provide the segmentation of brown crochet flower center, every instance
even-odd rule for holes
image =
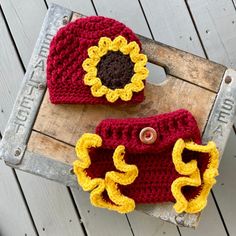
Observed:
[[[97,66],[97,77],[101,79],[102,84],[111,89],[122,88],[127,84],[130,83],[132,77],[134,73],[134,64],[131,60],[129,56],[123,54],[119,51],[115,52],[114,51],[110,51],[100,59],[100,61]]]

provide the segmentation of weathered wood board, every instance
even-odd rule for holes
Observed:
[[[48,93],[46,94],[35,122],[34,129],[37,131],[74,146],[78,138],[85,132],[93,132],[99,121],[106,118],[112,118],[143,117],[171,111],[181,108],[185,108],[191,111],[197,119],[200,129],[203,130],[205,125],[211,108],[215,98],[215,94],[214,93],[178,79],[168,76],[167,81],[162,86],[158,86],[147,84],[146,89],[146,98],[144,102],[138,105],[128,106],[123,105],[117,106],[95,105],[73,105],[69,104],[61,105],[54,105],[50,103]]]

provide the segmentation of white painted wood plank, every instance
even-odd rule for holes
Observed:
[[[141,9],[139,4],[138,1],[130,0],[113,0],[112,2],[108,0],[95,0],[93,1],[97,10],[98,14],[116,19],[125,24],[129,27],[136,33],[141,34],[147,37],[151,38],[151,35],[147,25]]]
[[[155,236],[159,235],[174,236],[178,236],[179,234],[177,231],[176,226],[172,224],[168,223],[166,223],[163,221],[154,217],[151,217],[147,215],[136,211],[129,214],[128,213],[129,220],[133,230],[134,235],[137,236],[150,235]]]
[[[80,0],[47,0],[47,3],[55,3],[67,8],[76,12],[78,12],[84,15],[88,15],[87,16],[91,15],[95,15],[94,9],[92,4],[91,1],[87,0],[88,1]]]
[[[0,205],[0,235],[8,236],[9,235],[36,235],[35,230],[33,225],[28,211],[24,201],[12,169],[6,166],[4,162],[0,160],[0,194],[1,198]],[[2,16],[0,13],[0,33],[1,37],[0,44],[0,110],[0,131],[3,132],[5,128],[14,100],[13,98],[18,89],[16,88],[19,86],[20,78],[24,75],[20,64],[18,60],[4,21]]]
[[[23,76],[23,72],[14,47],[12,43],[5,24],[2,14],[0,14],[0,33],[1,37],[0,44],[0,132],[3,133],[9,117],[17,92],[20,85],[21,79]]]
[[[25,195],[27,202],[29,206],[36,226],[41,235],[58,235],[83,235],[82,229],[79,222],[76,211],[68,193],[67,188],[59,184],[44,180],[40,178],[23,172],[17,171],[17,175]],[[19,52],[22,57],[25,68],[26,67],[36,40],[38,36],[44,16],[46,12],[46,6],[42,0],[40,5],[39,1],[30,1],[29,4],[24,1],[2,1],[2,6],[15,42]],[[7,56],[12,58],[4,63],[11,65],[12,60],[14,63],[11,69],[16,73],[20,63],[15,62],[14,54],[7,51]],[[11,99],[11,101],[15,99],[18,86],[9,86],[12,84],[8,83]],[[8,109],[12,110],[12,104],[8,104]],[[23,76],[22,71],[18,74]],[[14,195],[11,200],[14,201]],[[18,85],[20,81],[20,77],[19,80]]]
[[[204,46],[210,59],[223,64],[229,67],[236,68],[236,49],[235,45],[236,39],[236,16],[235,9],[231,0],[189,0],[188,3],[191,11],[195,20],[196,25],[198,30]]]
[[[73,194],[83,222],[87,231],[88,235],[93,236],[108,236],[106,235],[118,236],[122,235],[129,236],[133,236],[129,225],[125,215],[120,214],[115,212],[109,211],[106,209],[97,208],[92,206],[89,199],[89,193],[85,192],[81,189],[72,189]]]
[[[49,236],[53,235],[60,236],[72,236],[76,235],[80,236],[84,235],[79,220],[67,189],[66,187],[62,185],[42,178],[31,174],[25,173],[18,171],[18,175],[20,179],[22,188],[27,199],[28,205],[33,215],[35,222],[37,228],[40,236]]]
[[[9,25],[10,29],[15,41],[20,54],[23,61],[26,66],[29,61],[32,52],[40,30],[46,11],[46,7],[43,0],[38,1],[38,0],[33,1],[17,0],[1,0],[1,5]]]
[[[4,236],[27,235],[33,236],[36,235],[35,230],[26,206],[21,193],[19,187],[17,183],[12,169],[6,166],[4,162],[0,160],[0,194],[1,198],[0,205],[0,235]]]
[[[212,195],[210,195],[208,199],[208,204],[204,210],[201,215],[201,219],[199,225],[196,229],[184,228],[180,227],[181,235],[182,236],[197,236],[201,235],[214,236],[218,235],[222,236],[227,235],[225,230],[223,226],[222,227],[222,222],[217,211]]]
[[[204,56],[203,49],[202,51],[201,45],[194,27],[184,1],[182,0],[141,0],[141,3],[145,12],[148,22],[150,26],[155,39],[161,42],[183,50],[200,56]]]
[[[236,17],[235,8],[236,4],[229,0],[189,0],[188,3],[191,11],[195,20],[196,24],[198,30],[204,46],[210,59],[217,62],[225,65],[234,69],[236,69],[236,49],[235,45],[236,37]]]
[[[214,189],[215,196],[216,198],[224,218],[227,227],[230,234],[231,235],[236,235],[235,213],[236,209],[236,183],[235,179],[236,161],[236,133],[232,130],[221,162],[220,169],[220,174],[218,178],[217,179],[218,182]]]

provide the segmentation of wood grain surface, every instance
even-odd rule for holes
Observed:
[[[98,124],[98,122],[106,118],[144,117],[172,111],[182,108],[188,109],[196,118],[200,129],[203,130],[215,97],[214,93],[168,75],[166,82],[162,86],[158,86],[147,84],[145,93],[146,97],[145,101],[141,104],[129,106],[123,105],[118,106],[96,105],[78,105],[72,104],[54,105],[50,103],[48,92],[45,96],[37,117],[34,127],[35,130],[67,143],[74,145],[79,137],[86,132],[94,132],[95,128]]]

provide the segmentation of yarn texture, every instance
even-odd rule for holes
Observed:
[[[145,66],[147,62],[147,58],[144,54],[140,54],[140,49],[138,44],[134,41],[127,44],[127,40],[122,36],[117,36],[113,41],[107,37],[102,37],[99,41],[98,46],[93,46],[88,49],[89,58],[84,61],[82,65],[83,68],[87,73],[84,78],[84,84],[91,86],[91,92],[94,97],[101,97],[105,94],[107,100],[112,103],[116,101],[119,98],[124,101],[129,101],[132,97],[134,92],[139,92],[144,89],[144,85],[143,80],[145,80],[148,75],[148,71]],[[127,78],[127,71],[130,77]],[[104,61],[107,61],[103,67]],[[127,59],[126,55],[130,55]],[[102,83],[103,82],[106,78],[106,82]],[[103,61],[104,55],[106,56]],[[107,88],[106,84],[109,86]],[[118,61],[120,58],[120,62]]]
[[[118,104],[127,103],[133,104],[142,102],[144,99],[144,91],[145,79],[148,75],[148,71],[146,67],[147,59],[145,55],[140,53],[141,47],[141,43],[132,30],[116,20],[100,16],[90,16],[92,17],[81,18],[68,24],[59,30],[52,40],[47,61],[47,85],[49,90],[50,100],[53,104],[64,103],[101,104],[106,104],[113,103]],[[115,64],[118,65],[114,71]],[[113,63],[118,60],[120,63]]]
[[[201,144],[201,136],[196,121],[190,112],[182,109],[174,112],[162,114],[155,116],[144,118],[112,119],[105,119],[97,126],[95,134],[84,134],[77,143],[76,148],[76,153],[79,159],[74,162],[74,171],[77,176],[79,185],[81,185],[85,191],[91,191],[90,199],[92,204],[98,206],[124,213],[130,212],[135,208],[135,204],[146,203],[175,202],[174,208],[178,213],[185,212],[193,213],[201,211],[206,205],[209,192],[215,182],[215,177],[218,173],[218,164],[219,154],[214,143],[210,141],[206,146]],[[151,127],[156,131],[157,135],[155,142],[148,144],[143,143],[139,137],[140,132],[146,127]],[[93,196],[94,192],[99,193],[99,197],[94,200]],[[122,165],[121,169],[117,163],[117,161]],[[91,137],[96,137],[97,142]],[[86,139],[88,144],[83,144]],[[84,138],[89,135],[89,138]]]
[[[112,158],[116,169],[121,172],[111,171],[107,172],[104,179],[100,178],[95,178],[91,179],[87,174],[85,170],[90,166],[91,162],[88,151],[88,148],[95,147],[99,147],[102,145],[102,141],[101,137],[95,134],[84,134],[77,143],[76,148],[76,153],[80,156],[80,160],[74,161],[74,171],[78,178],[78,183],[82,186],[83,190],[87,191],[92,190],[90,197],[91,203],[95,206],[106,208],[117,211],[120,213],[126,213],[131,211],[135,209],[135,204],[134,200],[121,194],[116,184],[125,185],[131,184],[134,181],[138,174],[138,168],[134,165],[129,165],[124,162],[125,146],[119,145],[115,150]],[[102,193],[106,190],[109,197],[113,202],[113,204],[103,199]]]

